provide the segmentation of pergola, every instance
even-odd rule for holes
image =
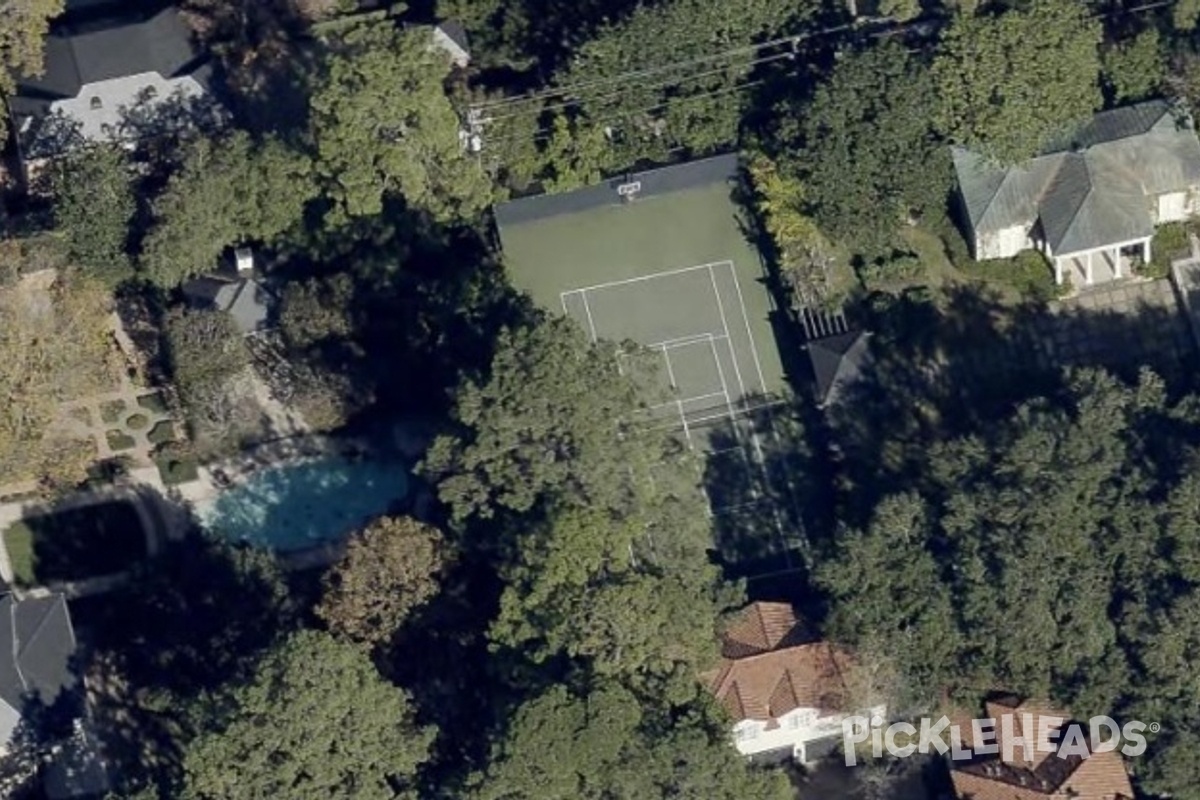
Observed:
[[[1151,255],[1149,235],[1096,248],[1060,254],[1047,253],[1054,265],[1056,284],[1063,285],[1065,276],[1073,272],[1081,276],[1085,285],[1092,285],[1100,273],[1100,283],[1123,277],[1122,262],[1122,251],[1136,247],[1140,248],[1143,263],[1149,263]]]

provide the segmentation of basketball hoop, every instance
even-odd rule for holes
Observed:
[[[640,181],[635,181],[618,185],[616,190],[618,195],[626,202],[632,202],[640,192],[642,187]]]

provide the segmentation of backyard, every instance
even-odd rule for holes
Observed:
[[[117,500],[21,519],[4,531],[4,540],[12,566],[15,582],[21,586],[32,586],[111,574],[125,569],[146,554],[145,534],[137,511],[129,501]]]

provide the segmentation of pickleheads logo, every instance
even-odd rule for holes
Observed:
[[[1039,760],[1035,754],[1055,754],[1063,758],[1074,757],[1087,758],[1095,754],[1119,750],[1126,758],[1143,755],[1147,745],[1145,732],[1158,733],[1160,724],[1131,721],[1120,726],[1112,717],[1096,716],[1084,723],[1046,714],[1014,713],[1001,715],[997,718],[970,719],[969,725],[954,724],[946,717],[920,719],[919,726],[908,722],[896,722],[884,728],[882,718],[857,715],[845,718],[842,723],[843,745],[846,766],[854,766],[865,752],[869,740],[871,756],[879,759],[885,753],[896,758],[905,758],[917,753],[949,755],[952,760],[968,761],[977,756],[999,754],[1006,762]]]

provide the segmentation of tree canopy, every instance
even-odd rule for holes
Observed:
[[[137,208],[134,173],[127,154],[121,147],[101,146],[83,148],[53,164],[54,209],[56,226],[65,238],[67,253],[74,264],[109,285],[115,285],[133,276],[132,263],[128,250],[131,227]]]
[[[980,150],[1002,162],[1019,162],[1036,154],[1050,139],[1089,117],[1102,104],[1099,86],[1100,61],[1098,47],[1101,35],[1099,23],[1091,19],[1084,4],[1041,0],[1022,7],[996,13],[958,14],[945,29],[932,67],[937,96],[935,119],[938,129],[954,142]]]
[[[224,140],[198,139],[187,148],[181,168],[153,204],[154,223],[144,243],[141,266],[149,280],[168,289],[195,275],[219,268],[220,257],[227,248],[246,242],[270,243],[301,220],[306,203],[316,194],[308,158],[273,138],[257,144],[246,133],[236,133]]]
[[[434,730],[417,725],[407,694],[382,680],[367,657],[354,645],[341,643],[318,631],[302,631],[290,637],[265,656],[250,680],[209,701],[201,701],[195,711],[199,733],[185,749],[183,797],[193,800],[239,800],[285,796],[299,800],[393,800],[396,796],[391,782],[409,780],[427,757]]]
[[[401,197],[412,208],[427,212],[442,221],[478,214],[490,200],[490,188],[481,166],[460,140],[460,121],[442,85],[450,66],[444,56],[429,46],[427,29],[417,29],[401,32],[386,26],[354,27],[334,43],[311,98],[311,127],[317,150],[317,168],[327,192],[343,213],[351,217],[378,215],[386,196]]]
[[[824,231],[852,251],[872,257],[886,253],[894,243],[896,230],[910,215],[925,213],[935,218],[944,214],[951,181],[948,150],[931,128],[930,99],[938,94],[928,68],[898,44],[886,43],[861,52],[852,53],[839,60],[828,80],[818,88],[812,100],[798,114],[801,120],[800,151],[788,160],[802,176],[814,217]]]
[[[350,537],[344,556],[325,575],[323,598],[316,611],[334,633],[360,643],[375,644],[386,642],[401,626],[410,614],[439,592],[439,577],[446,567],[450,555],[444,537],[437,529],[409,517],[382,517]]]

